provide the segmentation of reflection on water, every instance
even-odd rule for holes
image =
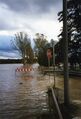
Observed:
[[[19,64],[15,64],[9,65],[11,64],[6,64],[4,65],[0,65],[0,119],[30,119],[29,117],[31,117],[33,115],[40,114],[44,112],[48,112],[49,111],[47,99],[47,89],[50,84],[48,83],[50,82],[53,86],[53,76],[50,76],[50,79],[52,80],[49,81],[49,76],[45,76],[43,77],[37,70],[30,72],[30,75],[26,74],[17,73],[16,75],[15,70],[18,66],[22,66]],[[70,91],[71,99],[74,100],[81,100],[81,82],[80,78],[74,79],[74,78],[70,80]],[[63,80],[62,76],[56,76],[56,86],[62,89],[63,89]],[[34,118],[30,118],[32,119]]]

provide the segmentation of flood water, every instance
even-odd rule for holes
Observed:
[[[35,70],[30,72],[28,73],[30,74],[25,73],[15,72],[15,70],[16,68],[21,66],[21,64],[0,64],[0,119],[34,119],[32,118],[36,115],[40,115],[42,113],[47,113],[49,110],[48,101],[47,88],[52,84],[53,86],[53,76],[50,76],[50,80],[49,81],[49,76],[44,76],[35,68]],[[81,79],[79,78],[71,78],[70,83],[70,94],[71,100],[81,103]],[[61,76],[56,76],[56,86],[62,89],[63,89],[63,77]],[[36,66],[34,64],[33,67],[35,67]]]

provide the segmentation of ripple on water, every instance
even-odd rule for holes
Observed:
[[[23,75],[19,75],[19,73],[17,77],[15,74],[15,69],[17,66],[18,65],[13,66],[15,65],[4,65],[4,68],[3,66],[2,71],[0,68],[1,74],[0,80],[1,78],[0,83],[0,95],[1,93],[0,100],[0,119],[21,119],[19,118],[23,119],[23,116],[21,115],[24,115],[24,117],[29,116],[30,118],[30,115],[40,114],[41,113],[46,112],[48,111],[47,94],[46,95],[47,88],[48,82],[47,84],[47,79],[45,80],[42,79],[42,80],[43,81],[39,80],[39,75],[37,75],[36,69],[35,72],[31,74],[35,76],[28,76],[28,78],[25,74],[25,78]],[[6,68],[9,66],[11,68]],[[36,77],[35,75],[36,72]],[[4,73],[3,71],[4,69]]]

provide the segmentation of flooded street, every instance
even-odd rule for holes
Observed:
[[[31,71],[29,76],[26,76],[26,75],[19,72],[14,73],[17,66],[18,68],[18,65],[11,65],[5,64],[7,65],[0,65],[0,119],[29,119],[33,116],[38,114],[38,115],[44,112],[46,112],[48,111],[47,96],[47,88],[49,84],[48,79],[48,78],[43,79],[43,77],[39,75],[35,68],[35,71]]]
[[[32,116],[39,115],[45,112],[46,114],[49,110],[48,101],[47,89],[50,84],[54,85],[53,84],[53,76],[50,76],[51,80],[49,82],[49,76],[43,76],[35,67],[35,70],[30,72],[29,74],[24,74],[19,72],[15,72],[15,70],[16,68],[22,66],[19,64],[4,64],[0,65],[0,119],[33,119]],[[70,92],[71,100],[77,101],[78,103],[78,100],[80,104],[81,100],[81,79],[79,78],[71,78],[70,83]],[[56,76],[56,86],[62,89],[63,89],[63,80],[62,76]]]

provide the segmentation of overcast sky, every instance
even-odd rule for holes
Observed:
[[[49,40],[52,39],[58,40],[57,35],[59,34],[60,28],[62,25],[62,24],[58,22],[58,18],[57,13],[62,10],[62,0],[0,0],[0,43],[0,45],[3,39],[1,37],[7,35],[11,36],[15,34],[16,32],[21,31],[25,31],[32,37],[34,37],[35,33],[42,33],[46,35]],[[7,39],[5,41],[7,44]]]

